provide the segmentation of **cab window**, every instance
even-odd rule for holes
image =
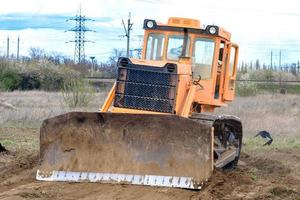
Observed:
[[[161,34],[156,34],[150,33],[147,41],[146,56],[146,60],[163,60],[163,53],[164,47],[165,35]]]
[[[215,44],[213,40],[204,38],[200,38],[196,39],[194,44],[193,61],[193,77],[195,78],[199,78],[197,77],[201,76],[201,79],[205,80],[210,79],[211,75],[213,61],[214,55]]]
[[[230,57],[229,70],[229,76],[233,76],[234,74],[234,66],[235,62],[234,64],[235,60],[236,49],[235,47],[231,47]]]
[[[184,36],[176,35],[172,35],[174,36],[169,36],[168,42],[167,57],[168,60],[175,60],[177,61],[182,54],[182,50],[184,42]],[[185,55],[188,55],[189,53],[189,38],[187,41],[187,45]]]

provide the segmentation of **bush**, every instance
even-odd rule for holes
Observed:
[[[63,70],[47,67],[44,67],[40,69],[40,75],[39,79],[41,84],[41,88],[40,89],[48,91],[55,91],[59,90],[63,87],[65,75]]]
[[[45,62],[46,63],[42,63],[31,61],[33,62],[27,63],[11,62],[4,60],[0,60],[0,90],[7,91],[12,91],[17,89],[26,90],[33,90],[40,89],[48,91],[55,91],[60,90],[63,84],[64,74],[63,67],[54,66],[53,64]]]
[[[258,94],[258,92],[257,85],[255,83],[247,82],[239,82],[237,85],[236,91],[238,96],[254,96]]]
[[[64,101],[69,107],[86,107],[94,97],[94,91],[91,86],[91,85],[86,82],[83,78],[73,72],[69,72],[65,78],[63,82],[63,86],[61,90]]]
[[[274,79],[275,75],[274,71],[270,70],[258,70],[250,72],[250,79],[255,80],[269,80],[269,81]]]
[[[18,88],[21,80],[21,78],[17,70],[14,66],[9,66],[11,65],[7,62],[1,62],[0,67],[0,90],[5,91],[12,91]]]
[[[56,91],[60,91],[63,87],[65,83],[65,78],[67,78],[70,71],[74,71],[72,73],[82,74],[83,76],[83,72],[77,71],[77,65],[56,65],[53,63],[42,59],[17,62],[15,61],[8,61],[0,57],[0,90],[6,91],[10,91],[18,89],[23,90],[35,90]],[[79,67],[83,69],[83,65]],[[84,68],[87,70],[87,67]]]
[[[39,62],[33,61],[24,66],[24,64],[23,63],[21,68],[20,66],[20,72],[22,79],[19,88],[23,90],[33,90],[33,89],[49,91],[58,91],[62,88],[65,75],[65,70],[66,66],[57,66],[51,63],[47,62]]]
[[[33,71],[31,72],[27,72],[21,73],[21,78],[20,87],[18,87],[22,90],[29,90],[40,89],[41,86],[40,77],[38,73]]]

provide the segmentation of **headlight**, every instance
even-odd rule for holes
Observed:
[[[154,22],[152,21],[148,21],[147,24],[147,28],[151,28],[150,29],[154,27]]]
[[[209,33],[211,34],[215,34],[217,31],[216,27],[212,26],[209,28]]]
[[[146,29],[156,29],[157,27],[156,21],[151,19],[145,19],[144,21],[143,28]]]

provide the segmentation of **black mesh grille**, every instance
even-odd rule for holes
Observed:
[[[169,92],[170,94],[169,88],[168,86],[164,86],[156,85],[133,83],[128,82],[126,85],[125,93],[126,95],[137,96],[154,98],[163,99],[168,99],[169,97]]]
[[[142,70],[136,70],[130,69],[128,75],[128,79],[126,80],[135,82],[137,81],[141,83],[153,84],[164,85],[169,85],[170,83],[170,74],[166,73],[162,73],[147,71],[143,70],[142,74],[141,71]]]
[[[153,67],[149,66],[144,66],[140,67],[131,63],[125,66],[123,65],[118,67],[118,75],[116,91],[116,95],[114,103],[114,107],[120,107],[136,109],[170,113],[174,112],[178,77],[176,71],[172,72],[168,72],[168,70],[164,68]]]
[[[117,106],[120,107],[124,107],[128,108],[146,110],[160,112],[164,112],[171,113],[173,110],[173,102],[172,100],[160,99],[149,98],[134,96],[117,94],[115,100],[115,106],[118,105],[124,105],[122,106]]]

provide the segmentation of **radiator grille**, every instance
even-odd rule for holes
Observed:
[[[118,67],[118,71],[116,93],[114,104],[115,107],[120,107],[143,110],[168,113],[173,113],[175,108],[176,93],[177,89],[178,76],[175,69],[174,72],[169,72],[166,68],[162,68],[147,66],[140,66],[130,63]]]

